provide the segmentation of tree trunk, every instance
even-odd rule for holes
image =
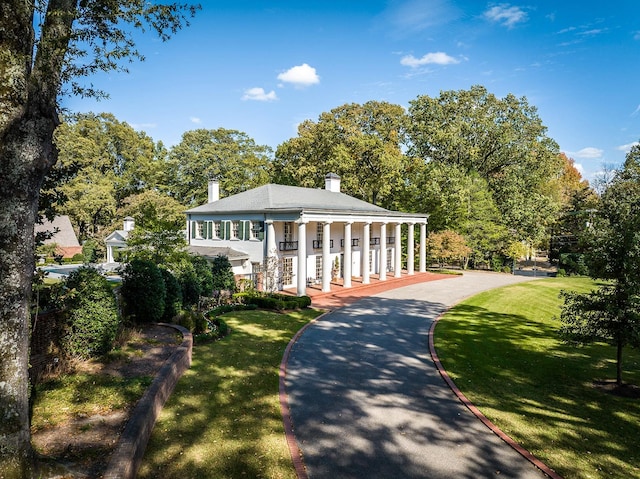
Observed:
[[[622,360],[623,342],[618,339],[617,346],[616,369],[616,384],[621,387],[622,384]]]
[[[27,477],[31,462],[29,411],[29,338],[31,286],[35,267],[34,254],[34,227],[38,212],[38,196],[48,163],[43,158],[52,158],[51,136],[54,128],[54,122],[50,120],[32,120],[24,119],[0,135],[0,232],[0,419],[0,478]]]

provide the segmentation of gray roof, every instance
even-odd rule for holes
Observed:
[[[186,213],[208,213],[267,212],[276,210],[325,210],[347,212],[370,213],[382,213],[388,210],[339,192],[332,192],[325,189],[318,189],[272,184],[269,184],[190,209]]]
[[[49,232],[54,233],[52,237],[44,241],[45,244],[50,244],[55,243],[62,247],[76,247],[80,246],[79,242],[73,229],[69,216],[65,215],[57,216],[50,222],[44,218],[42,224],[36,224],[34,227],[36,233],[49,231]]]
[[[189,245],[186,250],[193,254],[207,258],[214,258],[217,256],[225,256],[231,260],[242,260],[249,259],[249,254],[244,252],[238,251],[228,247],[215,247],[197,246]]]

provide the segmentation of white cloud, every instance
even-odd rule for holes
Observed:
[[[268,93],[266,93],[264,89],[260,87],[256,87],[245,90],[242,100],[267,101],[273,101],[277,100],[277,95],[273,90]]]
[[[190,121],[195,124],[201,124],[202,122],[202,120],[200,118],[196,117],[190,117]]]
[[[316,74],[316,69],[305,63],[299,66],[295,66],[284,72],[279,74],[277,78],[283,82],[290,83],[297,87],[306,87],[320,82],[320,77]]]
[[[571,153],[570,156],[578,158],[589,159],[597,159],[601,158],[604,152],[604,150],[593,147],[587,147],[575,152]]]
[[[616,149],[623,152],[627,153],[630,151],[632,147],[640,144],[639,142],[634,142],[627,144],[618,146]]]
[[[501,24],[509,28],[513,28],[518,23],[525,22],[527,19],[527,13],[519,7],[506,4],[501,4],[493,6],[486,11],[485,10],[484,16],[491,21]]]
[[[432,53],[428,53],[420,58],[416,58],[412,55],[408,55],[403,57],[400,62],[402,65],[414,68],[425,65],[430,64],[447,65],[460,63],[460,60],[450,56],[443,52],[434,52]]]
[[[157,127],[157,123],[138,123],[134,124],[131,124],[131,127],[136,130],[141,130],[152,129]]]
[[[580,174],[580,175],[584,177],[585,173],[585,171],[584,167],[581,163],[577,163],[575,161],[573,165]]]

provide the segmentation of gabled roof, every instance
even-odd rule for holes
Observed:
[[[105,242],[120,242],[125,243],[129,235],[130,231],[122,230],[116,230],[105,238]]]
[[[42,224],[36,224],[34,228],[36,233],[49,231],[49,232],[54,233],[51,238],[44,240],[45,245],[54,243],[62,247],[79,247],[80,245],[72,226],[69,216],[65,215],[57,216],[50,222],[44,218]]]
[[[388,212],[388,210],[339,192],[332,192],[325,189],[319,189],[273,184],[268,184],[190,209],[185,213],[207,213],[270,212],[281,210],[324,210],[346,212],[371,213],[381,213]]]

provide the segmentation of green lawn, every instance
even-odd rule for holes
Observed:
[[[279,366],[286,346],[295,333],[320,313],[314,309],[285,314],[259,311],[246,311],[229,313],[223,317],[231,329],[231,334],[221,341],[194,346],[192,366],[180,380],[156,424],[138,477],[143,478],[296,478],[285,439],[278,395],[279,385]]]
[[[584,278],[555,278],[514,285],[478,295],[456,306],[441,319],[435,330],[435,344],[438,355],[447,371],[461,390],[487,417],[515,440],[566,478],[623,478],[640,477],[640,400],[618,397],[593,388],[593,380],[615,379],[615,349],[602,343],[578,348],[563,344],[558,338],[560,301],[558,294],[561,289],[587,291],[594,288],[594,283]],[[623,381],[640,385],[640,353],[627,347],[624,352]]]

